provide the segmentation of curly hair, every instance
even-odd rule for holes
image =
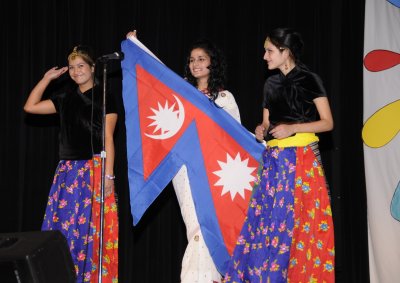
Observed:
[[[188,82],[197,88],[197,79],[192,75],[189,67],[190,59],[190,55],[193,50],[198,48],[203,50],[210,58],[211,63],[209,67],[210,73],[208,80],[208,90],[210,97],[210,99],[215,100],[218,96],[219,92],[225,89],[225,86],[227,77],[226,72],[227,66],[225,58],[223,54],[219,48],[215,46],[212,42],[206,39],[202,39],[195,42],[191,47],[188,54],[184,71],[184,75]]]

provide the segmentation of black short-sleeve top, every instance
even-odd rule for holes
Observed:
[[[78,88],[73,91],[65,92],[60,94],[54,95],[51,99],[60,117],[59,148],[59,156],[61,160],[84,160],[91,159],[94,154],[99,154],[102,149],[102,110],[103,92],[101,87],[95,86],[92,93],[92,88],[83,93],[80,92]],[[112,113],[116,113],[116,108],[115,97],[107,91],[106,94],[106,114]],[[93,114],[92,116],[92,94],[93,96]]]
[[[269,110],[269,119],[271,127],[285,123],[289,124],[315,121],[317,118],[317,110],[313,101],[315,98],[327,96],[326,91],[319,76],[314,73],[296,66],[286,76],[281,72],[268,78],[265,82],[263,94],[264,94],[263,107]]]

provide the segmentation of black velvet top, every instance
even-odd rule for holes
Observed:
[[[95,85],[94,93],[93,123],[91,123],[92,103],[92,89],[87,90],[85,93],[81,93],[78,87],[73,91],[62,93],[54,96],[51,99],[60,117],[59,150],[59,156],[61,160],[84,160],[91,159],[94,154],[99,154],[102,149],[102,100],[103,92],[101,87]],[[106,113],[116,113],[116,108],[114,96],[107,91],[106,102]],[[93,151],[92,144],[91,134],[93,128]]]
[[[289,124],[316,121],[318,113],[315,105],[313,101],[315,98],[327,96],[325,89],[319,76],[316,74],[296,66],[286,76],[281,72],[268,78],[265,83],[264,88],[264,96],[263,107],[268,109],[269,112],[270,130],[278,124]]]

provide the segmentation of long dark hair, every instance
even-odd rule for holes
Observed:
[[[223,90],[224,90],[227,77],[226,72],[227,66],[225,58],[223,54],[219,48],[215,46],[212,42],[206,39],[196,41],[189,50],[185,67],[184,71],[184,75],[188,82],[197,88],[197,79],[191,74],[189,66],[190,61],[190,57],[191,51],[198,48],[203,50],[210,58],[211,63],[209,67],[210,73],[208,80],[208,90],[210,98],[214,100],[218,97],[218,93]]]
[[[304,44],[301,34],[290,28],[276,28],[267,35],[267,39],[275,46],[280,49],[286,48],[290,50],[290,55],[296,64],[301,68],[308,69],[306,65],[301,62],[300,58],[303,52]]]

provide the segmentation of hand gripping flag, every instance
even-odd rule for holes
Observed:
[[[126,58],[122,61],[123,81],[123,99],[126,117],[127,155],[131,210],[134,225],[136,225],[146,210],[173,178],[184,163],[186,165],[197,216],[204,239],[215,264],[220,272],[224,275],[226,266],[232,253],[245,218],[252,188],[263,146],[255,141],[255,137],[226,112],[222,110],[195,88],[160,62],[154,55],[135,38],[122,41],[122,49]]]

